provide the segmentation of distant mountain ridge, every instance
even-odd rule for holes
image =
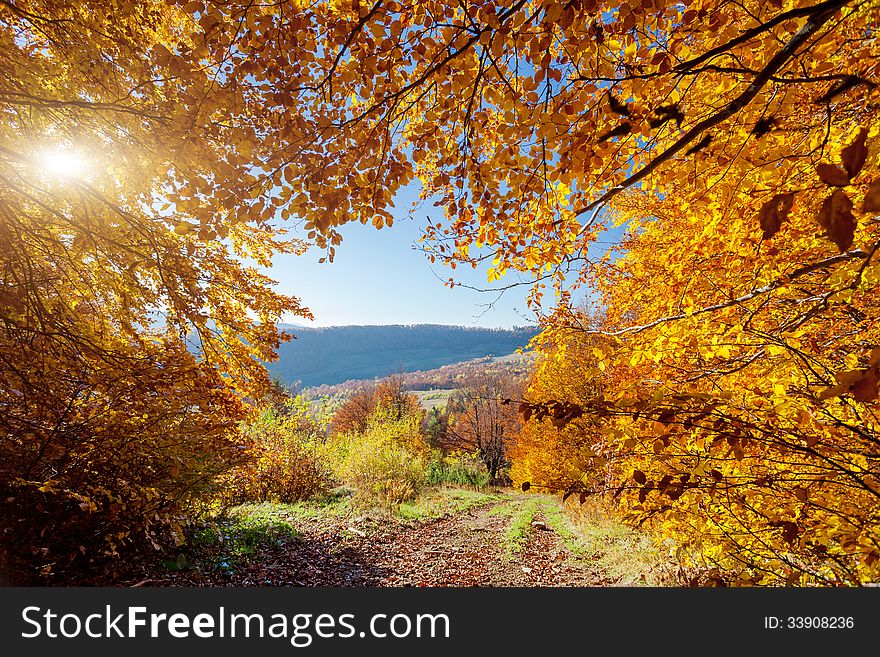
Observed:
[[[531,327],[515,327],[511,329],[493,329],[427,324],[412,325],[350,326],[282,328],[297,338],[282,344],[278,350],[279,360],[267,364],[268,371],[288,385],[298,381],[304,386],[332,385],[355,379],[372,379],[403,371],[431,370],[445,365],[487,356],[503,356],[525,346],[539,330]]]

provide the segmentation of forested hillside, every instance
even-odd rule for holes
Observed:
[[[523,381],[529,378],[535,363],[535,354],[531,352],[499,357],[485,357],[454,363],[429,370],[417,370],[393,374],[394,378],[399,379],[406,390],[425,392],[454,389],[464,380],[487,374],[493,374],[505,378]],[[373,380],[353,379],[338,384],[313,386],[306,389],[310,397],[335,396],[347,397],[363,388],[375,384]]]
[[[304,386],[331,385],[350,380],[383,377],[393,373],[435,369],[444,365],[486,356],[504,356],[524,347],[538,331],[530,328],[516,328],[511,330],[435,325],[390,325],[386,326],[343,326],[320,328],[295,328],[290,331],[296,338],[280,346],[278,361],[268,364],[269,371],[287,384],[299,382]]]

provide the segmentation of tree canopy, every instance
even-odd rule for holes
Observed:
[[[166,527],[180,528],[179,502],[198,492],[236,458],[235,425],[246,413],[243,396],[259,397],[270,382],[260,360],[270,359],[281,338],[275,327],[282,312],[307,313],[296,300],[273,293],[266,277],[240,260],[245,255],[265,265],[270,253],[301,249],[264,220],[272,215],[258,199],[259,133],[272,130],[270,117],[256,111],[255,98],[231,79],[220,82],[220,68],[173,55],[205,41],[192,31],[193,17],[163,3],[107,3],[0,2],[0,306],[0,484],[5,502],[0,540],[46,575],[111,552],[131,540],[158,542]]]
[[[121,435],[169,435],[152,419],[170,379],[192,387],[167,417],[199,417],[222,439],[243,395],[256,395],[268,382],[262,365],[281,339],[274,325],[282,312],[307,313],[295,299],[273,293],[268,279],[239,261],[245,255],[264,265],[277,253],[305,248],[283,231],[294,222],[332,260],[346,222],[390,226],[396,192],[415,182],[444,215],[426,227],[428,257],[456,266],[488,263],[490,283],[511,269],[530,274],[536,305],[549,283],[560,296],[546,320],[542,351],[595,385],[554,387],[543,368],[522,408],[532,420],[582,428],[570,491],[613,491],[634,522],[649,522],[747,582],[864,582],[876,577],[880,556],[876,399],[880,369],[876,323],[880,202],[877,33],[880,5],[874,0],[801,0],[602,3],[598,0],[251,2],[55,2],[0,1],[0,242],[4,254],[0,389],[5,434],[3,486],[25,499],[56,494],[91,509],[88,485],[57,483],[90,459],[113,411],[127,412],[126,385],[148,408]],[[595,256],[604,232],[615,227],[625,235],[607,254]],[[594,289],[593,308],[578,308],[572,288]],[[198,336],[199,358],[182,347],[188,336]]]

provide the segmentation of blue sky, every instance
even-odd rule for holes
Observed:
[[[458,281],[478,287],[487,287],[485,268],[451,270],[438,263],[432,265],[423,253],[414,248],[429,215],[437,221],[441,213],[428,202],[409,219],[410,206],[417,197],[414,188],[406,188],[395,198],[394,225],[378,230],[369,225],[354,223],[342,227],[343,243],[337,248],[334,263],[317,263],[324,253],[316,248],[301,256],[278,256],[268,274],[278,281],[278,291],[298,296],[315,316],[314,326],[357,324],[415,324],[426,323],[505,328],[533,323],[535,319],[526,306],[527,285],[509,290],[498,300],[498,293],[483,293],[460,287],[448,288],[441,282],[452,276]],[[519,280],[514,274],[492,284],[492,288]],[[308,324],[303,318],[287,317],[285,321]]]
[[[403,189],[395,198],[394,225],[378,230],[367,224],[353,223],[342,226],[343,243],[337,247],[334,262],[318,263],[325,253],[315,247],[302,256],[287,255],[277,257],[272,268],[266,272],[277,281],[279,291],[299,297],[315,316],[314,322],[295,317],[285,317],[283,321],[316,326],[406,324],[446,324],[492,328],[508,328],[536,323],[536,317],[526,306],[527,284],[507,290],[499,297],[498,293],[480,292],[457,286],[451,289],[442,283],[451,276],[458,282],[480,288],[495,288],[526,280],[516,273],[510,273],[491,284],[487,283],[486,265],[475,270],[469,267],[452,270],[438,263],[432,265],[416,245],[428,216],[435,222],[440,220],[442,213],[430,203],[425,203],[410,217],[411,204],[418,199],[416,184]],[[608,230],[590,250],[593,258],[622,236],[623,227]],[[554,301],[552,290],[546,289],[544,299],[545,311],[549,311]],[[585,295],[583,290],[575,298]]]

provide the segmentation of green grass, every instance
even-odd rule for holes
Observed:
[[[581,527],[581,540],[585,554],[591,554],[606,574],[618,584],[626,586],[656,586],[666,583],[665,560],[660,549],[646,533],[631,528],[612,520]]]
[[[251,508],[258,513],[261,507],[271,507],[276,513],[296,519],[303,518],[310,518],[345,515],[351,511],[351,498],[347,496],[341,496],[294,503],[290,504],[265,502],[260,504],[247,504],[235,508],[240,512],[248,513]]]
[[[549,525],[559,532],[568,547],[578,558],[596,563],[610,580],[620,586],[659,586],[672,584],[674,566],[669,558],[664,555],[664,549],[646,532],[626,525],[614,518],[610,512],[597,506],[588,504],[581,507],[575,504],[566,509],[559,508],[558,516],[547,515]],[[569,537],[562,533],[556,523],[562,523],[568,528]]]
[[[522,551],[528,541],[532,528],[531,524],[539,514],[543,514],[546,524],[559,535],[571,552],[577,556],[582,553],[581,547],[578,543],[569,521],[559,501],[549,496],[532,494],[532,495],[511,499],[505,504],[499,505],[490,511],[490,515],[506,515],[511,519],[504,538],[505,549],[510,557]]]
[[[224,513],[207,521],[195,531],[185,551],[178,555],[176,559],[163,561],[164,566],[171,570],[182,570],[190,567],[221,570],[229,573],[234,572],[241,563],[255,557],[262,550],[279,547],[297,536],[296,524],[300,519],[341,515],[348,513],[349,497],[344,495],[334,495],[321,500],[293,503],[266,502],[245,504],[229,509]]]
[[[226,517],[216,519],[213,523],[197,531],[193,545],[201,547],[217,544],[224,546],[224,551],[237,556],[249,556],[259,548],[274,543],[282,542],[295,536],[296,532],[293,522],[294,518],[290,510],[291,505],[279,505],[268,503],[245,505],[232,509]]]
[[[395,516],[405,521],[423,521],[441,517],[449,514],[456,513],[504,499],[504,494],[457,488],[445,487],[436,487],[427,489],[413,501],[401,504],[395,511]]]
[[[424,410],[429,411],[434,407],[441,408],[445,407],[450,396],[455,391],[452,389],[430,389],[432,390],[412,391],[412,394],[416,396],[421,406]]]
[[[532,522],[541,507],[541,499],[531,499],[519,505],[511,505],[510,522],[503,538],[503,543],[506,553],[511,557],[521,552],[528,542],[529,535],[532,530]]]
[[[232,574],[242,562],[259,556],[260,551],[282,546],[297,535],[297,523],[302,520],[321,517],[348,516],[359,512],[350,505],[350,496],[338,494],[325,499],[290,504],[267,502],[240,505],[215,518],[196,531],[186,551],[162,563],[170,570],[182,570],[187,568],[216,569]],[[424,521],[463,511],[503,499],[501,494],[449,487],[434,487],[427,490],[414,501],[402,504],[394,512],[394,519],[406,522]]]
[[[495,507],[488,512],[488,515],[504,515],[511,517],[519,510],[522,504],[521,502],[516,502],[512,500]]]
[[[500,493],[447,486],[427,488],[417,499],[398,506],[389,520],[407,523],[427,521],[489,504],[495,504],[488,514],[509,518],[502,541],[507,557],[514,558],[527,546],[535,517],[542,515],[548,526],[558,534],[574,558],[597,565],[608,579],[616,585],[635,586],[667,585],[672,582],[672,565],[663,548],[657,545],[648,533],[627,526],[615,519],[611,513],[597,506],[571,504],[563,505],[559,499],[545,495]],[[327,499],[293,504],[273,503],[246,504],[234,508],[197,531],[186,551],[162,563],[170,570],[197,568],[234,572],[242,562],[259,557],[261,551],[282,546],[297,535],[297,523],[304,519],[333,516],[345,517],[358,512],[350,506],[348,495],[338,494]]]
[[[668,585],[671,581],[671,565],[662,548],[655,543],[648,533],[627,526],[613,518],[608,512],[594,507],[584,507],[574,504],[567,507],[557,498],[544,495],[529,495],[519,499],[513,498],[489,511],[490,515],[507,515],[510,519],[503,541],[508,558],[513,558],[526,547],[532,528],[531,522],[540,514],[550,528],[557,533],[572,556],[576,559],[598,565],[608,579],[618,585],[629,586],[651,586]]]
[[[588,554],[588,550],[583,544],[578,535],[575,526],[567,514],[559,500],[553,499],[547,499],[542,504],[542,508],[547,525],[559,535],[568,550],[576,557],[581,558]]]
[[[349,496],[338,495],[327,499],[289,504],[268,502],[256,504],[246,504],[230,509],[226,523],[237,532],[243,524],[259,532],[261,528],[271,533],[274,522],[279,521],[294,527],[297,520],[324,517],[362,514],[365,510],[352,507]],[[414,500],[400,504],[393,509],[393,517],[407,522],[429,520],[494,502],[504,498],[504,494],[446,486],[434,486],[426,489]],[[387,509],[365,509],[380,514],[387,513]]]
[[[215,570],[231,573],[244,561],[248,560],[262,550],[282,546],[297,535],[295,524],[299,505],[263,503],[243,505],[232,509],[225,515],[214,520],[196,531],[187,551],[178,556],[176,560],[162,562],[171,570],[180,570],[192,566],[202,569]]]

